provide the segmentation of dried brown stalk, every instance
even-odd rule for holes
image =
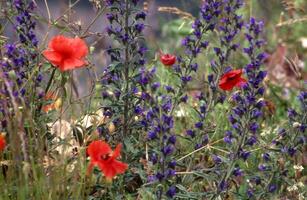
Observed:
[[[187,12],[185,12],[175,7],[158,7],[158,11],[161,12],[169,13],[171,14],[175,14],[181,17],[190,19],[194,19],[193,15]]]
[[[303,16],[303,17],[296,19],[292,19],[285,21],[283,21],[277,24],[276,27],[288,26],[294,24],[300,23],[307,22],[307,16]]]

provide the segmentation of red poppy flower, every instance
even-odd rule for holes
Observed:
[[[160,57],[160,61],[166,66],[170,66],[174,64],[175,64],[176,60],[176,56],[174,55],[169,54],[165,54],[161,53]]]
[[[85,42],[81,39],[76,37],[77,38],[69,38],[62,35],[58,35],[51,39],[51,40],[48,45],[48,49],[44,51],[43,52],[44,57],[55,66],[59,68],[61,71],[65,71],[70,70],[81,67],[85,65],[86,65],[86,61],[84,59],[85,57],[88,53],[88,48]]]
[[[121,174],[125,172],[127,170],[128,166],[127,164],[119,161],[116,159],[120,156],[121,144],[118,144],[114,151],[112,151],[112,150],[108,144],[103,141],[99,140],[95,141],[93,141],[88,147],[87,152],[91,159],[90,164],[88,167],[87,173],[89,174],[92,170],[94,166],[98,166],[108,180],[112,180],[117,174]]]
[[[6,143],[5,136],[1,134],[0,135],[0,151],[3,151],[6,145]]]
[[[239,70],[233,70],[226,73],[222,76],[219,82],[219,86],[222,90],[226,90],[227,91],[231,90],[235,87],[241,87],[244,83],[248,82],[243,78],[241,77],[242,73],[242,69],[237,69]]]

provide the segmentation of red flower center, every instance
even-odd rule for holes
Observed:
[[[104,154],[106,155],[101,155],[100,159],[104,161],[109,160],[107,159],[111,158],[111,154]]]

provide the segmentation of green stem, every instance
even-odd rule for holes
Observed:
[[[46,95],[49,90],[51,86],[51,84],[55,75],[56,69],[57,68],[54,68],[47,84],[47,86],[44,92],[45,92]],[[41,111],[43,104],[42,102],[41,102],[38,107],[37,112],[38,113]]]
[[[128,122],[129,118],[128,111],[129,113],[129,94],[128,96],[129,90],[129,62],[130,58],[129,51],[129,44],[130,43],[126,42],[125,47],[125,53],[124,72],[125,89],[124,100],[124,116],[122,134],[122,141],[124,141],[127,134],[129,127],[127,126],[129,126]],[[125,7],[126,5],[125,12],[125,34],[128,35],[129,33],[129,0],[125,0]]]

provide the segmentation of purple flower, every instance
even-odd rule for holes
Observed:
[[[192,79],[192,77],[190,76],[182,76],[181,78],[182,82],[187,83],[191,81]]]
[[[260,185],[261,184],[261,180],[259,176],[256,176],[251,179],[254,183],[255,182],[256,185]]]
[[[230,132],[229,130],[225,132],[224,141],[226,143],[231,144],[232,143],[232,139],[233,135],[231,131]]]
[[[264,164],[260,164],[258,167],[258,168],[260,171],[264,171],[268,170],[268,167]]]
[[[171,188],[170,186],[166,193],[167,196],[171,198],[173,198],[176,194],[176,187],[175,186],[171,186]]]
[[[241,150],[239,153],[240,157],[245,161],[248,159],[251,153],[250,152]]]
[[[171,92],[174,93],[175,92],[173,88],[173,87],[166,85],[165,88],[167,92]]]
[[[288,117],[290,118],[294,118],[299,114],[293,109],[288,109]]]
[[[224,180],[223,180],[219,183],[218,187],[220,191],[225,191],[228,187],[228,183]]]
[[[142,109],[138,104],[134,109],[134,112],[138,115],[142,114],[143,110]]]
[[[174,150],[173,146],[169,145],[166,146],[161,149],[163,150],[161,150],[165,157],[166,156],[167,156],[173,152]]]
[[[229,136],[225,136],[224,139],[223,139],[225,143],[230,144],[232,143],[232,138]]]
[[[186,130],[186,134],[191,137],[194,138],[195,136],[195,131],[191,130]]]
[[[165,174],[166,179],[167,178],[174,177],[176,175],[176,171],[172,169],[168,169]]]
[[[154,164],[156,164],[158,160],[158,158],[156,154],[154,153],[153,153],[150,158],[150,161]]]
[[[135,30],[139,33],[141,33],[144,29],[145,28],[144,24],[140,23],[139,23],[135,25]]]
[[[135,17],[135,20],[139,20],[140,19],[145,20],[146,16],[146,13],[142,11],[138,13],[137,13]]]
[[[115,0],[106,0],[106,4],[109,6],[112,6],[114,4]]]
[[[265,161],[269,161],[270,159],[270,154],[268,153],[264,153],[263,155],[262,153],[262,157]]]
[[[179,99],[182,101],[180,102],[187,103],[188,99],[188,97],[189,96],[185,95]]]
[[[169,161],[168,167],[171,168],[175,168],[175,167],[177,164],[175,160],[174,160],[170,162]]]
[[[248,198],[252,198],[254,196],[254,192],[253,189],[249,188],[247,191],[247,194]]]
[[[206,48],[208,47],[209,43],[208,41],[203,41],[205,42],[201,42],[201,47],[205,49]]]
[[[172,102],[170,98],[169,100],[168,100],[162,104],[162,108],[164,111],[165,112],[169,112],[170,111],[172,107]]]
[[[176,136],[175,135],[171,135],[168,140],[169,143],[174,144],[176,143]]]
[[[155,176],[156,176],[156,180],[157,179],[161,182],[164,178],[165,177],[162,173],[158,172],[157,172]]]
[[[151,140],[158,138],[157,137],[157,132],[155,131],[149,131],[147,135],[148,139]]]
[[[115,18],[114,14],[110,13],[107,13],[106,16],[107,18],[110,22],[111,24]]]
[[[137,4],[137,3],[141,0],[131,0],[135,7]]]
[[[147,48],[143,46],[140,46],[138,50],[138,53],[142,56],[144,56],[145,52],[146,54]]]
[[[287,150],[288,154],[292,157],[295,155],[296,151],[296,149],[292,147],[289,147]]]
[[[202,105],[201,107],[200,105],[200,112],[202,113],[206,113],[207,109],[207,106],[206,105]]]
[[[151,85],[152,90],[154,90],[154,91],[158,89],[159,88],[161,84],[158,82],[156,82]]]
[[[205,134],[202,138],[202,144],[204,145],[208,144],[209,140],[209,138],[208,134]]]
[[[253,146],[257,141],[257,140],[256,136],[253,135],[249,137],[246,143],[248,145]]]
[[[195,143],[194,149],[196,150],[202,147],[203,145],[198,143],[196,145]]]
[[[208,78],[208,82],[211,84],[212,83],[214,79],[214,75],[213,74],[209,74],[207,78]]]
[[[234,167],[233,174],[235,176],[242,176],[243,175],[243,171],[238,167],[236,167],[235,169]]]
[[[262,116],[262,112],[258,109],[254,109],[251,114],[252,118],[253,118],[257,119]]]
[[[189,45],[190,41],[190,39],[188,35],[187,37],[183,39],[181,43],[182,45],[187,47]]]
[[[218,156],[216,155],[212,155],[212,157],[213,161],[217,164],[221,164],[222,163],[222,159]]]
[[[256,107],[259,109],[263,108],[266,104],[265,101],[261,100],[257,102],[255,106]]]
[[[152,175],[151,175],[147,177],[147,182],[150,183],[155,182],[157,180],[156,176]]]
[[[259,128],[259,126],[257,122],[253,122],[250,126],[250,130],[252,133],[256,133],[256,132]]]
[[[268,187],[268,191],[271,193],[275,192],[277,188],[278,187],[274,184],[270,184]]]
[[[198,122],[195,124],[195,128],[202,129],[203,127],[203,123],[202,122]]]

